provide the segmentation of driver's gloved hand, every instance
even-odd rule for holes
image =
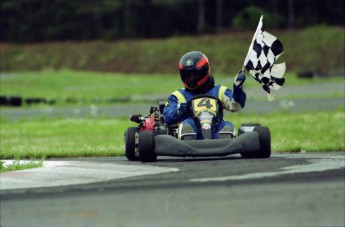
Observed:
[[[180,103],[180,105],[178,109],[178,114],[186,117],[189,116],[190,112],[190,107],[186,104],[188,103]]]
[[[234,84],[236,87],[240,87],[241,88],[246,79],[246,77],[243,71],[241,69],[236,76],[234,80]]]

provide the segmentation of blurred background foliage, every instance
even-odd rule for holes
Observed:
[[[344,73],[344,0],[169,0],[15,0],[1,0],[0,22],[1,28],[0,38],[1,50],[1,71],[54,70],[65,68],[77,70],[84,70],[135,73],[177,73],[176,65],[180,56],[191,50],[201,50],[210,58],[213,73],[234,74],[241,67],[260,16],[264,15],[264,29],[277,36],[284,44],[285,52],[279,60],[287,62],[287,71],[337,72]]]
[[[108,40],[128,38],[149,38],[166,37],[178,35],[203,34],[235,29],[251,29],[256,27],[260,15],[265,14],[265,25],[270,28],[291,29],[323,24],[344,26],[344,0],[338,0],[221,0],[72,0],[1,0],[1,41],[22,42],[31,42],[77,40],[90,40],[103,39]]]

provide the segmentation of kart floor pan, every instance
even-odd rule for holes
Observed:
[[[229,139],[200,140],[180,140],[176,138],[169,135],[157,135],[155,138],[155,153],[159,156],[180,156],[187,157],[185,156],[194,157],[221,156],[244,152],[254,153],[260,150],[259,136],[257,132],[253,131],[244,133],[237,137]]]

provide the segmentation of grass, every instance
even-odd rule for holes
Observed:
[[[42,167],[43,163],[43,160],[39,161],[36,161],[32,160],[28,162],[24,162],[17,159],[10,164],[9,165],[5,165],[5,162],[0,161],[0,172],[6,172],[20,170],[35,168]]]
[[[6,159],[11,159],[15,157],[27,158],[34,157],[45,157],[50,158],[54,157],[103,156],[122,155],[124,150],[123,137],[127,121],[118,119],[32,119],[19,122],[1,121],[1,158]]]
[[[148,96],[152,94],[163,94],[163,98],[176,88],[183,87],[178,74],[134,74],[112,73],[90,72],[84,72],[68,70],[60,70],[58,71],[22,72],[0,74],[0,95],[15,96],[20,96],[24,98],[36,98],[55,99],[57,105],[76,104],[100,104],[110,102],[133,102],[134,97]],[[335,82],[344,83],[344,78],[338,77],[333,77],[306,79],[299,79],[295,73],[286,73],[286,86],[315,83],[326,83]],[[234,75],[228,75],[220,74],[215,76],[216,82],[230,87],[233,82]],[[247,79],[245,85],[246,88],[261,86],[247,73]],[[341,98],[344,94],[334,94],[330,91],[330,95]]]
[[[272,142],[272,152],[296,152],[305,151],[309,152],[324,151],[345,151],[345,114],[343,109],[336,110],[327,112],[316,112],[296,113],[286,112],[266,114],[261,116],[254,114],[246,115],[236,114],[232,115],[228,120],[238,123],[241,122],[256,122],[269,127],[271,132]]]
[[[99,102],[104,103],[109,100],[129,101],[130,97],[134,95],[160,93],[170,90],[172,86],[180,87],[179,77],[153,75],[153,76],[134,74],[105,73],[93,72],[80,72],[68,70],[62,70],[58,71],[54,71],[11,73],[1,75],[0,94],[10,96],[10,95],[26,97],[37,97],[56,100],[58,104],[64,104],[72,100],[82,104],[87,104],[95,102]],[[152,83],[157,86],[153,89]]]
[[[1,159],[12,159],[18,157],[24,158],[39,157],[43,157],[50,158],[54,157],[103,156],[115,156],[124,155],[124,129],[137,125],[124,118],[116,119],[97,118],[75,119],[33,119],[15,122],[1,119]],[[296,113],[284,112],[268,114],[259,116],[256,114],[232,114],[227,116],[235,125],[238,129],[240,123],[256,122],[269,127],[272,135],[272,152],[324,151],[345,151],[344,141],[345,135],[345,118],[344,111],[340,109],[335,111],[311,113]]]
[[[136,125],[125,118],[110,119],[105,116],[90,116],[86,118],[54,118],[35,117],[15,121],[1,117],[0,122],[0,136],[1,140],[0,149],[0,159],[29,159],[33,157],[39,158],[93,156],[115,156],[124,155],[124,129]],[[22,72],[2,74],[0,78],[1,94],[29,97],[41,96],[61,100],[60,105],[66,105],[63,101],[70,97],[84,101],[80,104],[89,104],[94,102],[95,97],[102,99],[110,98],[129,97],[127,101],[131,101],[132,95],[143,96],[150,94],[162,94],[166,96],[175,89],[182,86],[178,75],[153,75],[83,72],[66,70],[58,71]],[[227,114],[226,119],[232,121],[238,129],[240,123],[257,122],[270,128],[272,135],[272,152],[323,151],[344,151],[345,126],[344,109],[340,109],[318,112],[291,113],[289,110],[262,115],[254,113],[247,113]],[[330,78],[299,79],[294,73],[286,73],[286,86],[313,83],[317,84],[334,83],[344,83],[344,77]],[[344,94],[336,91],[331,91],[325,95],[315,93],[297,96],[290,94],[295,98],[317,98],[344,97]],[[233,83],[233,77],[220,75],[215,79],[221,84]],[[247,88],[260,86],[255,80],[248,78],[245,85]]]

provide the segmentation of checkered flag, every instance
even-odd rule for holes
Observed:
[[[272,90],[277,91],[284,84],[285,80],[283,77],[286,69],[285,63],[275,64],[276,61],[283,52],[283,45],[276,37],[271,34],[267,32],[262,30],[263,23],[262,22],[263,16],[261,16],[258,26],[255,33],[243,66],[245,67],[254,78],[256,80],[261,83],[263,88],[268,94],[269,100],[273,101],[273,97],[271,92]]]

